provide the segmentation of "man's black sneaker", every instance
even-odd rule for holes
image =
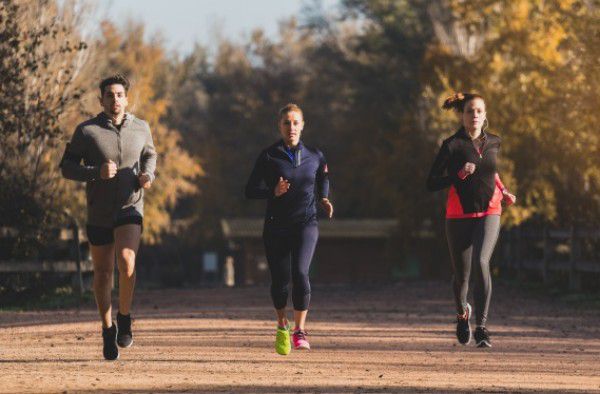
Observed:
[[[472,337],[469,320],[471,315],[472,310],[470,304],[467,304],[464,316],[458,315],[457,320],[456,335],[458,340],[460,344],[467,345],[471,340],[471,335]]]
[[[113,322],[111,327],[102,329],[103,345],[103,355],[106,360],[114,360],[118,359],[119,355],[118,347],[116,343],[117,333],[117,327]]]
[[[488,348],[492,346],[491,343],[489,331],[484,327],[477,327],[474,334],[475,339],[476,343],[476,346],[482,348]]]
[[[117,322],[118,328],[117,343],[120,347],[125,348],[130,347],[133,343],[133,339],[131,327],[131,315],[123,315],[117,312]]]

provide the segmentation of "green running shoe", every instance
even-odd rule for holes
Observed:
[[[291,352],[290,329],[289,323],[284,327],[277,327],[275,346],[276,352],[281,355],[287,355]]]

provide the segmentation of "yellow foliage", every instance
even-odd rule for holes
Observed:
[[[529,26],[529,20],[531,8],[531,2],[528,0],[513,0],[508,2],[507,3],[506,17],[508,24],[509,28],[516,31],[521,30],[527,29]]]
[[[541,61],[545,62],[548,66],[552,65],[553,66],[561,65],[564,61],[564,57],[560,50],[559,46],[568,37],[563,27],[557,24],[552,24],[547,29],[539,30],[535,30],[530,33],[529,46],[532,55],[537,56]]]

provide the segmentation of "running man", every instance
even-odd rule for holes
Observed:
[[[106,360],[116,360],[119,356],[118,346],[126,348],[133,344],[130,312],[136,279],[135,262],[143,226],[143,190],[150,188],[154,178],[157,157],[148,123],[127,112],[129,83],[125,77],[118,75],[101,80],[99,99],[103,112],[77,126],[70,142],[67,146],[61,164],[62,173],[65,178],[86,183],[87,211],[87,235],[90,245],[94,271],[93,288],[102,324],[103,354]],[[112,319],[111,294],[115,257],[119,272],[119,307],[116,326]]]
[[[497,171],[497,157],[501,141],[499,137],[485,131],[486,115],[486,107],[483,97],[477,94],[465,93],[458,93],[445,100],[443,109],[453,109],[461,116],[462,125],[456,133],[444,141],[431,169],[427,182],[428,190],[434,191],[450,188],[448,195],[446,209],[446,233],[452,263],[454,296],[458,315],[456,333],[459,343],[467,345],[471,340],[472,335],[469,321],[472,310],[471,306],[467,301],[467,297],[470,274],[474,271],[475,279],[474,298],[475,302],[476,328],[474,335],[477,347],[491,347],[490,335],[486,325],[492,290],[490,270],[490,260],[498,238],[500,228],[501,202],[511,205],[517,198],[503,186]]]
[[[277,317],[277,327],[275,347],[278,354],[287,355],[291,350],[289,326],[286,311],[290,278],[292,282],[292,297],[295,324],[292,337],[294,349],[310,349],[305,324],[310,301],[311,291],[308,272],[318,238],[317,203],[321,206],[329,219],[333,214],[333,206],[328,198],[329,189],[328,170],[324,156],[319,150],[307,147],[300,140],[304,125],[303,112],[296,104],[288,104],[280,110],[278,125],[282,139],[264,150],[258,158],[245,188],[245,197],[253,199],[267,199],[267,205],[263,235],[268,264],[271,275],[271,294]]]

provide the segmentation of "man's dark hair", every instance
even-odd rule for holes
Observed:
[[[105,91],[106,87],[111,86],[109,85],[119,84],[123,86],[126,94],[127,94],[130,86],[129,80],[124,76],[120,74],[115,75],[111,76],[102,80],[99,85],[101,96],[102,97]]]

